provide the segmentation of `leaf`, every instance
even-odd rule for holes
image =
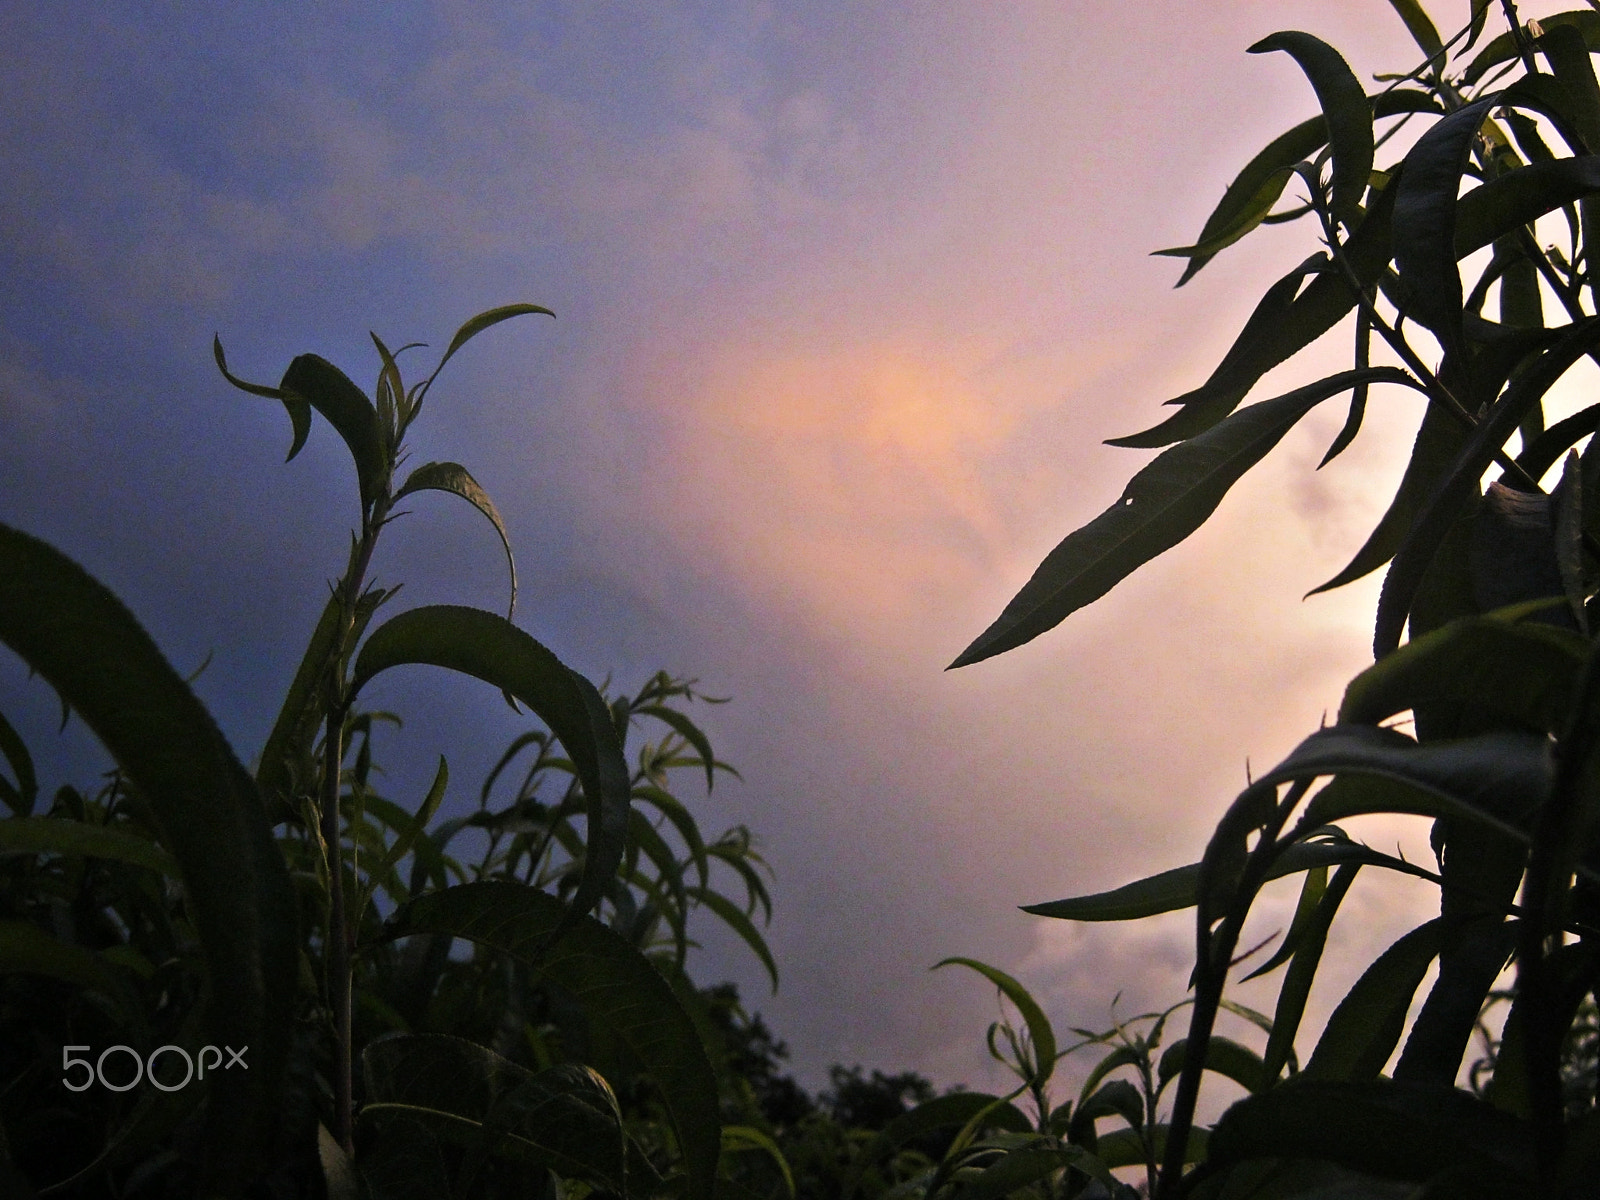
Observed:
[[[1370,1174],[1420,1183],[1449,1171],[1467,1168],[1468,1188],[1440,1193],[1455,1196],[1533,1195],[1534,1155],[1528,1127],[1478,1099],[1455,1089],[1403,1084],[1387,1080],[1340,1082],[1308,1080],[1246,1098],[1229,1108],[1212,1132],[1207,1161],[1220,1167],[1254,1158],[1301,1157],[1323,1159]]]
[[[1004,1129],[1016,1133],[1029,1133],[1033,1128],[1023,1113],[1008,1101],[985,1093],[953,1092],[925,1102],[889,1121],[865,1147],[856,1158],[841,1193],[841,1200],[851,1200],[869,1168],[903,1146],[927,1134],[946,1129],[963,1127],[975,1120],[982,1120],[985,1127]]]
[[[250,394],[281,401],[290,417],[293,434],[292,443],[285,461],[291,461],[302,449],[309,435],[311,423],[311,407],[303,398],[285,393],[280,389],[249,383],[231,374],[228,368],[219,335],[214,335],[213,352],[218,368],[226,380],[235,387]]]
[[[492,500],[464,467],[452,462],[434,462],[423,465],[412,472],[394,496],[395,502],[412,493],[423,490],[436,490],[454,494],[468,501],[490,521],[500,539],[507,558],[511,584],[511,592],[507,616],[509,620],[514,615],[517,589],[517,582],[515,562],[508,535],[502,519]]]
[[[1435,26],[1417,0],[1390,0],[1390,4],[1405,23],[1414,40],[1425,55],[1431,60],[1442,54],[1443,44]]]
[[[494,325],[517,316],[538,314],[556,316],[551,310],[533,304],[519,303],[493,308],[480,313],[471,318],[459,328],[433,372],[417,389],[412,409],[413,418],[420,409],[423,398],[450,358],[472,338]]]
[[[140,1021],[143,1017],[139,1002],[104,959],[86,947],[58,940],[30,922],[18,920],[0,920],[0,973],[39,975],[98,992],[116,1004],[129,1021]]]
[[[1249,1092],[1260,1091],[1265,1085],[1262,1056],[1244,1045],[1222,1036],[1214,1034],[1207,1039],[1205,1068],[1232,1080]],[[1164,1085],[1181,1074],[1188,1049],[1188,1038],[1175,1041],[1160,1058],[1157,1074],[1159,1082]]]
[[[1426,816],[1460,815],[1526,840],[1527,834],[1510,821],[1510,814],[1525,814],[1537,808],[1549,791],[1552,767],[1545,736],[1509,731],[1498,731],[1458,740],[1420,744],[1391,729],[1361,725],[1336,725],[1312,733],[1281,763],[1257,780],[1257,787],[1322,776],[1372,776],[1406,785],[1408,792],[1361,793],[1353,789],[1326,788],[1309,802],[1300,823],[1309,829],[1373,811],[1413,813]],[[1373,795],[1382,803],[1402,802],[1399,808],[1372,807],[1367,801]]]
[[[1571,630],[1491,616],[1462,618],[1405,644],[1361,673],[1348,684],[1338,715],[1339,724],[1373,724],[1410,709],[1428,708],[1448,713],[1472,707],[1492,723],[1558,735],[1566,726],[1571,690],[1588,649],[1583,640]]]
[[[489,1155],[542,1165],[619,1193],[625,1189],[627,1159],[620,1115],[606,1082],[583,1067],[564,1065],[534,1073],[466,1039],[438,1034],[396,1035],[372,1040],[361,1055],[368,1100],[360,1115],[363,1126],[379,1125],[398,1110],[433,1129],[444,1140]]]
[[[1468,104],[1433,124],[1406,155],[1396,190],[1392,221],[1394,255],[1406,312],[1437,335],[1448,357],[1459,358],[1462,352],[1461,314],[1462,289],[1455,251],[1457,196],[1472,144],[1490,109],[1499,100],[1498,94]]]
[[[1508,31],[1489,42],[1463,73],[1463,82],[1469,85],[1474,84],[1495,67],[1516,59],[1519,53],[1515,35]],[[1600,14],[1587,10],[1578,10],[1539,17],[1539,25],[1547,31],[1561,25],[1574,27],[1582,34],[1585,43],[1591,50],[1600,49]]]
[[[1185,539],[1207,519],[1233,484],[1273,448],[1289,429],[1317,404],[1366,380],[1410,384],[1409,377],[1393,367],[1344,372],[1239,411],[1204,433],[1164,452],[1132,478],[1118,502],[1089,524],[1071,534],[1054,549],[994,623],[951,664],[951,668],[972,664],[1023,644],[1060,623],[1068,614],[1100,597],[1138,567]]]
[[[294,1017],[299,925],[289,879],[254,785],[205,709],[121,602],[78,566],[43,542],[0,524],[0,640],[11,647],[79,713],[147,801],[165,847],[179,863],[185,885],[186,907],[200,939],[209,981],[204,1033],[211,1044],[250,1047],[250,1071],[222,1074],[209,1093],[204,1144],[217,1149],[203,1161],[203,1188],[228,1195],[241,1189],[265,1147]]]
[[[1347,863],[1340,866],[1318,905],[1294,953],[1282,984],[1274,1014],[1272,1031],[1263,1055],[1260,1077],[1265,1087],[1275,1083],[1294,1053],[1294,1044],[1333,920],[1361,865],[1357,863]]]
[[[1506,391],[1472,433],[1452,470],[1442,481],[1417,518],[1394,559],[1380,595],[1374,638],[1374,658],[1381,658],[1395,649],[1426,569],[1469,498],[1476,493],[1480,477],[1519,424],[1528,406],[1542,398],[1569,368],[1600,342],[1600,318],[1591,317],[1571,325],[1559,341],[1512,380]]]
[[[9,764],[16,779],[15,786],[0,776],[0,796],[18,817],[27,817],[32,811],[37,797],[38,785],[32,758],[24,742],[4,716],[0,712],[0,752]]]
[[[573,915],[589,911],[600,901],[623,856],[630,799],[629,774],[606,707],[593,685],[564,666],[546,647],[499,615],[468,607],[440,605],[414,609],[397,615],[371,634],[357,656],[351,677],[350,696],[381,671],[405,664],[431,664],[479,678],[518,698],[548,725],[574,763],[585,793],[587,829],[583,876],[572,900]]]
[[[1328,872],[1325,866],[1307,871],[1291,924],[1276,952],[1263,964],[1241,978],[1240,983],[1267,975],[1292,958],[1301,940],[1312,922],[1327,886]]]
[[[1373,168],[1373,111],[1360,83],[1341,55],[1324,41],[1302,32],[1278,32],[1248,48],[1251,54],[1282,50],[1294,57],[1312,84],[1325,117],[1332,154],[1331,207],[1334,218],[1353,228],[1361,212],[1361,203]]]
[[[256,776],[258,787],[269,797],[287,802],[293,780],[290,762],[308,751],[317,727],[321,725],[322,708],[319,691],[330,662],[339,649],[338,644],[342,622],[342,605],[338,596],[333,594],[325,605],[262,750]]]
[[[663,705],[648,705],[635,710],[641,715],[653,716],[666,724],[692,745],[700,756],[705,770],[708,792],[713,789],[716,763],[709,740],[696,724],[683,713]]]
[[[966,966],[990,980],[1011,1002],[1022,1016],[1029,1032],[1036,1071],[1029,1085],[1042,1086],[1053,1073],[1057,1057],[1057,1044],[1051,1023],[1028,991],[1017,981],[1005,972],[974,959],[962,957],[949,957],[934,965],[933,970],[952,964]]]
[[[796,1194],[794,1178],[787,1160],[777,1142],[765,1132],[752,1126],[740,1125],[736,1126],[724,1126],[722,1133],[722,1148],[724,1153],[755,1149],[762,1152],[777,1166],[784,1184],[785,1191],[792,1199]]]
[[[384,856],[377,874],[381,874],[395,867],[417,844],[443,800],[448,784],[449,773],[445,758],[441,754],[435,777],[414,818],[410,818]]]
[[[689,897],[708,907],[742,939],[756,955],[768,973],[775,994],[778,988],[778,969],[764,938],[746,913],[718,892],[704,887],[691,887],[687,889]]]
[[[0,821],[0,854],[59,854],[123,862],[153,870],[174,878],[180,875],[178,863],[171,855],[150,840],[115,827],[47,817],[18,817]]]
[[[959,1193],[963,1200],[998,1200],[1051,1175],[1067,1166],[1082,1166],[1083,1153],[1075,1147],[1050,1148],[1039,1147],[1012,1150],[972,1179],[962,1185]]]
[[[1467,192],[1457,203],[1453,243],[1455,258],[1460,259],[1570,203],[1600,191],[1600,155],[1585,155],[1527,164]]]
[[[1402,936],[1370,965],[1331,1014],[1309,1062],[1301,1073],[1300,1079],[1360,1081],[1377,1077],[1397,1046],[1415,993],[1441,948],[1444,931],[1443,922],[1436,918]]]
[[[1184,256],[1190,259],[1176,287],[1185,285],[1217,252],[1245,236],[1265,219],[1296,164],[1310,158],[1328,142],[1328,122],[1320,115],[1301,122],[1272,141],[1241,170],[1207,220],[1195,245],[1156,251],[1157,255]],[[1370,97],[1373,116],[1379,118],[1413,112],[1443,112],[1430,94],[1415,89],[1395,88]]]
[[[383,437],[376,411],[361,389],[333,364],[315,354],[301,354],[293,360],[280,382],[281,392],[308,403],[325,417],[345,441],[356,466],[363,512],[368,510],[386,484],[390,466],[383,449]]]
[[[402,907],[384,927],[385,940],[427,932],[464,938],[522,961],[572,995],[589,1020],[621,1040],[649,1072],[669,1113],[684,1158],[690,1200],[711,1200],[721,1145],[716,1080],[692,1021],[654,965],[620,936],[586,915],[572,922],[568,907],[557,898],[519,884],[494,880],[471,883],[420,896]]]
[[[1182,909],[1196,905],[1201,863],[1191,863],[1106,892],[1026,906],[1022,910],[1035,915],[1077,921],[1125,921]],[[1397,869],[1401,862],[1352,841],[1296,843],[1276,856],[1265,877],[1267,881],[1304,871],[1352,861]]]

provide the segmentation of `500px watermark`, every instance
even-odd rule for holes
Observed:
[[[135,1087],[145,1078],[159,1090],[170,1092],[179,1090],[196,1078],[203,1079],[207,1069],[230,1069],[237,1066],[248,1071],[244,1056],[248,1048],[225,1047],[229,1059],[224,1063],[223,1051],[213,1045],[202,1045],[195,1060],[181,1047],[169,1044],[157,1047],[143,1060],[131,1046],[117,1044],[103,1049],[93,1064],[88,1057],[74,1057],[74,1051],[90,1052],[92,1048],[86,1045],[63,1045],[63,1084],[69,1091],[82,1092],[97,1082],[103,1087],[114,1092],[125,1092]],[[126,1082],[112,1082],[106,1075],[107,1058],[120,1051],[132,1061],[132,1078]],[[156,1063],[164,1055],[180,1055],[185,1075],[177,1083],[165,1082],[157,1076]],[[84,1068],[80,1083],[68,1077],[74,1067]],[[174,1070],[168,1069],[162,1073],[170,1076]],[[206,1062],[208,1053],[213,1056],[210,1064]]]

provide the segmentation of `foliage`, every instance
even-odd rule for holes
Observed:
[[[731,1132],[719,1111],[707,1009],[685,974],[692,913],[706,911],[742,938],[777,980],[760,927],[771,913],[762,860],[742,827],[707,841],[674,782],[686,770],[712,784],[723,765],[686,706],[702,698],[690,682],[658,673],[635,694],[608,696],[504,616],[454,605],[417,608],[374,623],[398,589],[367,583],[368,563],[399,502],[429,490],[453,493],[483,513],[506,548],[514,609],[516,580],[507,531],[491,499],[461,465],[431,461],[399,477],[407,435],[440,369],[473,336],[502,321],[548,310],[518,304],[481,313],[459,329],[431,374],[407,389],[395,355],[374,335],[381,366],[372,398],[324,358],[299,355],[273,388],[231,374],[218,341],[216,364],[235,387],[284,404],[299,452],[317,411],[342,437],[355,464],[362,521],[252,776],[194,695],[119,601],[55,548],[0,525],[0,635],[108,748],[117,765],[94,796],[63,786],[44,808],[31,755],[15,729],[0,716],[0,916],[0,1180],[7,1195],[536,1196],[667,1193],[708,1200]],[[362,707],[364,685],[388,668],[426,663],[481,678],[532,717],[485,780],[475,810],[441,820],[451,785],[445,760],[423,796],[386,796],[374,761],[379,729],[399,718]],[[164,1068],[138,1087],[70,1087],[67,1058],[116,1046]],[[182,1055],[205,1064],[204,1047],[243,1048],[242,1067],[178,1081]]]
[[[1164,252],[1187,260],[1181,283],[1263,222],[1311,221],[1323,247],[1270,286],[1216,370],[1161,423],[1112,444],[1163,449],[1100,517],[1065,538],[955,666],[1020,647],[1201,526],[1231,486],[1320,402],[1350,392],[1348,419],[1322,462],[1334,460],[1359,433],[1374,384],[1405,388],[1426,401],[1415,444],[1388,511],[1326,591],[1388,566],[1375,618],[1374,663],[1348,685],[1337,723],[1314,733],[1226,809],[1199,862],[1104,894],[1035,906],[1031,911],[1068,920],[1122,920],[1191,906],[1197,912],[1193,1002],[1156,1184],[1161,1196],[1591,1196],[1600,1138],[1592,1072],[1562,1079],[1562,1048],[1583,1044],[1600,966],[1600,658],[1592,627],[1600,613],[1600,441],[1600,403],[1558,417],[1554,388],[1586,358],[1600,360],[1600,91],[1591,56],[1600,46],[1600,15],[1586,9],[1522,24],[1513,5],[1476,0],[1462,29],[1445,39],[1416,0],[1393,0],[1423,58],[1368,94],[1336,50],[1306,32],[1276,33],[1250,49],[1290,54],[1308,77],[1322,111],[1267,145],[1235,178],[1193,245]],[[1248,1073],[1250,1095],[1229,1109],[1199,1150],[1194,1118],[1203,1072],[1240,1059],[1214,1032],[1244,922],[1264,881],[1301,875],[1299,911],[1268,969],[1284,973],[1264,1052]],[[1302,1070],[1292,1052],[1330,927],[1362,867],[1401,871],[1437,884],[1441,912],[1378,956],[1334,1011]],[[1374,812],[1430,817],[1437,870],[1409,864],[1356,843],[1338,822]],[[1353,330],[1352,368],[1241,408],[1263,375],[1336,329]],[[1503,1042],[1476,1070],[1477,1094],[1456,1086],[1480,1014],[1508,963],[1516,965]],[[1058,1154],[1060,1147],[1026,1142],[996,1162],[994,1195]],[[1018,1070],[1044,1072],[1043,1030],[1030,1013]],[[1407,1011],[1435,961],[1439,976],[1411,1021]],[[1080,1185],[1059,1174],[1052,1186],[1069,1195]]]

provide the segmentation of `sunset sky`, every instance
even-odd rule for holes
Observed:
[[[1308,227],[1274,228],[1228,251],[1179,292],[1179,264],[1148,251],[1188,242],[1247,155],[1316,107],[1292,59],[1243,51],[1275,29],[1303,28],[1341,47],[1361,77],[1412,65],[1407,32],[1383,0],[1173,5],[684,2],[283,6],[246,0],[228,5],[9,4],[0,9],[0,273],[0,520],[51,540],[122,596],[185,675],[214,655],[196,686],[245,762],[257,753],[357,518],[349,456],[325,423],[293,464],[282,407],[233,392],[211,364],[214,332],[240,375],[273,383],[295,353],[317,351],[367,386],[378,367],[367,333],[440,347],[465,317],[493,305],[530,300],[558,313],[496,327],[451,362],[411,438],[416,458],[464,462],[503,511],[524,575],[518,622],[581,671],[631,689],[662,667],[733,701],[700,713],[720,755],[742,771],[698,807],[705,829],[748,823],[773,867],[781,992],[768,995],[755,960],[719,935],[691,960],[698,979],[737,978],[816,1088],[833,1061],[926,1073],[941,1085],[994,1083],[981,1042],[996,999],[976,975],[927,969],[950,954],[992,961],[1036,989],[1059,1025],[1088,1025],[1182,997],[1193,939],[1187,917],[1127,927],[1070,927],[1016,910],[1192,861],[1251,764],[1269,766],[1336,709],[1345,681],[1367,663],[1376,580],[1301,602],[1349,559],[1390,497],[1420,410],[1398,392],[1375,392],[1370,432],[1326,471],[1312,470],[1344,417],[1334,402],[1298,428],[1198,535],[1035,643],[976,667],[944,671],[1064,534],[1101,512],[1149,455],[1100,444],[1157,421],[1159,404],[1203,380],[1268,282],[1316,248]],[[421,797],[420,769],[448,753],[461,806],[519,723],[489,688],[416,673],[371,697],[406,714],[405,741],[378,744],[397,797]],[[434,496],[391,531],[375,570],[410,602],[504,603],[504,565],[490,529],[459,501]],[[56,737],[49,691],[0,654],[0,709],[25,729],[51,783],[89,780],[81,729]],[[1427,894],[1363,878],[1333,935],[1344,971],[1420,917]],[[1341,340],[1263,382],[1261,399],[1342,362]],[[1466,1],[1434,2],[1441,27],[1466,18]]]

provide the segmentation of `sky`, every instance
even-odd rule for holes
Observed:
[[[217,333],[237,374],[273,382],[294,355],[313,350],[368,384],[378,365],[367,333],[439,346],[475,311],[526,300],[558,314],[499,325],[450,362],[411,437],[416,457],[465,463],[505,515],[523,579],[518,622],[580,671],[631,689],[662,667],[732,701],[699,714],[720,755],[742,773],[695,802],[703,829],[748,824],[773,868],[775,997],[751,956],[712,930],[690,962],[699,979],[736,978],[814,1089],[834,1062],[929,1074],[940,1086],[999,1082],[982,1046],[997,1000],[976,974],[928,968],[952,954],[993,962],[1034,988],[1059,1026],[1090,1026],[1183,996],[1193,938],[1187,917],[1094,928],[1029,917],[1016,906],[1102,889],[1195,859],[1250,764],[1271,765],[1318,725],[1368,658],[1376,578],[1328,596],[1300,597],[1342,567],[1388,502],[1420,411],[1399,394],[1376,395],[1367,435],[1326,471],[1313,470],[1343,418],[1336,403],[1307,419],[1194,537],[1031,645],[954,673],[944,666],[991,621],[1056,541],[1106,507],[1149,454],[1100,444],[1159,420],[1158,404],[1204,380],[1266,284],[1316,247],[1303,226],[1262,230],[1174,292],[1179,264],[1148,252],[1188,242],[1247,155],[1316,107],[1292,60],[1243,51],[1275,29],[1302,28],[1340,46],[1363,79],[1416,55],[1389,6],[1313,0],[1108,8],[1080,3],[457,3],[112,6],[24,1],[0,7],[0,274],[0,519],[55,543],[121,596],[185,675],[211,657],[195,686],[246,763],[259,748],[358,517],[349,457],[324,423],[292,464],[282,407],[232,391],[210,361]],[[384,749],[398,796],[446,752],[461,806],[519,723],[488,688],[419,673],[372,695],[406,714],[405,741]],[[504,564],[490,528],[459,502],[436,495],[387,535],[374,575],[407,583],[401,603],[504,604]],[[1313,997],[1312,1016],[1328,1011],[1363,959],[1427,914],[1426,892],[1364,877],[1331,939],[1334,972]],[[64,783],[97,768],[79,729],[57,737],[48,690],[0,654],[0,705]],[[1346,350],[1333,343],[1263,381],[1260,399],[1338,367]],[[1263,934],[1293,900],[1264,901]],[[1415,828],[1374,830],[1426,847]]]

